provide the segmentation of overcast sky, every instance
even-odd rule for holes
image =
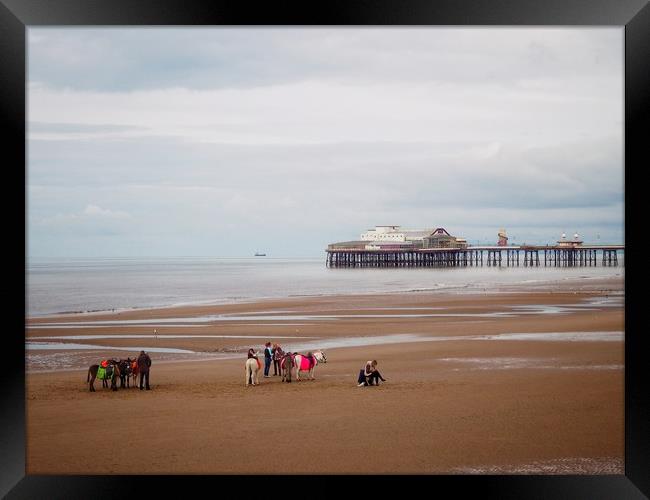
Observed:
[[[623,28],[468,28],[280,28],[164,28],[29,28],[28,33],[28,106],[27,243],[29,256],[250,256],[259,249],[271,256],[323,256],[328,243],[355,239],[374,225],[396,224],[408,228],[442,227],[472,243],[496,242],[498,229],[505,228],[514,243],[549,243],[577,231],[588,243],[624,242],[623,99]]]

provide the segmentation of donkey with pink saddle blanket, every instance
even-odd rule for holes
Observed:
[[[306,355],[295,353],[288,353],[281,359],[282,381],[290,382],[293,369],[295,366],[296,380],[301,381],[300,372],[308,372],[309,379],[314,380],[314,372],[315,366],[319,363],[326,363],[327,359],[324,352],[321,350],[317,350],[312,353],[311,352]]]
[[[295,363],[296,373],[296,380],[301,381],[300,372],[308,372],[308,379],[315,380],[314,374],[314,370],[319,361],[317,359],[311,352],[306,355],[300,354],[296,354],[294,359]]]

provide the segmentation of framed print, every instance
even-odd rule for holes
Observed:
[[[17,229],[25,244],[7,246],[25,261],[24,300],[10,291],[3,417],[2,491],[9,498],[101,496],[144,488],[165,492],[172,482],[181,486],[243,480],[252,475],[290,475],[309,488],[315,476],[343,476],[367,488],[374,481],[399,481],[499,497],[643,498],[650,490],[647,474],[648,406],[640,311],[640,169],[645,150],[650,10],[645,2],[510,2],[488,5],[476,2],[336,2],[307,10],[301,4],[246,6],[229,2],[1,1],[3,131],[12,175],[8,219],[22,203],[25,216]]]

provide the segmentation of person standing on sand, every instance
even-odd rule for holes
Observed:
[[[146,352],[142,350],[137,360],[138,369],[140,376],[140,390],[143,390],[143,382],[147,381],[146,382],[146,390],[150,390],[149,379],[150,367],[152,363],[149,355],[145,353]]]
[[[294,358],[291,352],[288,352],[283,355],[284,363],[284,371],[282,377],[282,382],[292,383],[291,382],[292,371],[294,364]]]
[[[284,355],[284,352],[279,344],[274,344],[273,352],[273,356],[274,376],[281,376],[281,361]]]
[[[264,353],[265,357],[264,378],[269,378],[269,372],[271,363],[273,356],[271,344],[271,342],[266,342],[265,347]]]
[[[376,368],[378,364],[376,360],[368,361],[367,362],[364,369],[360,370],[358,381],[358,387],[373,385],[373,379],[374,381],[374,385],[379,385],[379,380],[386,381],[379,372]]]
[[[277,348],[277,344],[275,343],[272,344],[271,353],[271,359],[273,363],[274,369],[274,375],[276,375],[275,370],[275,353]]]

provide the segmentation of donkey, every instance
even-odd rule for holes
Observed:
[[[291,383],[292,373],[293,368],[295,363],[293,354],[289,352],[285,354],[282,358],[280,362],[281,372],[281,381]]]
[[[327,358],[323,350],[317,350],[313,352],[313,356],[316,358],[319,363],[327,363]]]
[[[259,385],[259,377],[258,373],[260,369],[260,361],[256,358],[247,358],[245,365],[245,384],[248,388],[249,385]]]
[[[130,362],[130,373],[134,387],[138,387],[138,382],[139,370],[137,362],[137,358]]]
[[[301,371],[308,372],[308,379],[315,380],[314,373],[315,368],[318,363],[318,359],[310,352],[308,355],[296,354],[294,360],[295,360],[296,374],[296,380],[301,382],[300,373]]]
[[[132,373],[132,361],[129,356],[126,360],[120,359],[118,364],[120,371],[120,388],[130,387],[130,380]]]
[[[107,382],[107,379],[110,378],[111,384],[111,388],[113,391],[117,391],[117,380],[120,375],[120,371],[116,360],[112,359],[109,362],[109,367],[104,370],[103,376],[98,377],[102,380],[103,384]],[[96,364],[90,366],[88,371],[87,382],[89,385],[90,392],[96,392],[94,388],[94,382],[97,377],[100,366]],[[109,374],[110,367],[112,369]],[[107,387],[107,384],[104,386]]]

